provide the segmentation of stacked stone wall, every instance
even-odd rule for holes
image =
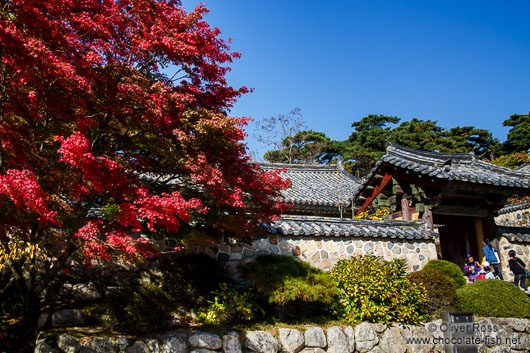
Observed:
[[[423,267],[429,260],[438,258],[434,241],[370,238],[295,236],[270,235],[266,237],[257,238],[253,244],[249,245],[229,244],[223,243],[217,250],[207,249],[205,253],[223,262],[228,262],[229,267],[241,262],[245,263],[253,260],[256,256],[264,254],[278,254],[292,256],[311,265],[324,270],[329,270],[340,260],[363,255],[372,254],[387,260],[391,260],[395,258],[406,259],[408,263],[408,271],[414,271]]]
[[[59,335],[54,342],[37,341],[35,353],[81,352],[86,353],[212,353],[220,352],[231,353],[253,352],[258,353],[326,353],[367,353],[444,352],[444,339],[449,338],[446,334],[451,328],[443,324],[440,319],[420,326],[375,324],[362,323],[354,327],[350,326],[343,327],[335,326],[324,328],[314,326],[302,328],[272,328],[267,331],[251,331],[241,332],[231,331],[224,333],[177,331],[141,338],[120,336],[108,337],[94,337],[78,339],[68,334]],[[488,318],[477,321],[473,332],[479,352],[530,352],[530,320],[507,318]]]
[[[505,280],[513,281],[514,276],[508,267],[508,259],[509,261],[508,252],[513,249],[516,253],[516,256],[522,260],[526,265],[526,269],[530,269],[530,244],[526,244],[514,242],[510,242],[506,237],[502,237],[499,242],[499,249],[501,261],[501,270],[503,274]],[[530,285],[530,283],[527,279],[527,285]]]
[[[530,219],[529,217],[530,213],[530,209],[528,208],[526,209],[518,210],[499,215],[495,219],[495,223],[498,225],[505,226],[530,227]]]

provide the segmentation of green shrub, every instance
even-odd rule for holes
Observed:
[[[218,289],[220,283],[226,280],[224,276],[222,266],[215,260],[203,254],[189,254],[164,258],[161,263],[161,268],[164,280],[162,288],[170,295],[177,305],[184,308],[189,309],[206,305],[206,301],[212,292]]]
[[[441,271],[427,268],[420,271],[413,272],[408,274],[407,278],[413,283],[421,285],[425,288],[425,292],[427,296],[427,300],[423,306],[423,311],[429,315],[438,317],[441,312],[455,310],[457,306],[457,298],[456,289],[450,278],[448,277]]]
[[[424,269],[435,269],[443,272],[446,276],[450,278],[456,289],[460,288],[466,284],[466,280],[463,271],[457,265],[451,262],[444,260],[430,260],[424,267]]]
[[[349,260],[340,260],[331,271],[331,275],[341,292],[342,315],[350,325],[362,321],[386,323],[393,321],[415,324],[427,318],[420,311],[426,300],[422,287],[410,282],[405,276],[406,260],[395,259],[391,262],[383,261],[379,258],[372,255],[354,257]]]
[[[264,298],[267,303],[273,306],[276,315],[282,319],[301,319],[308,317],[325,315],[331,313],[338,300],[338,292],[329,274],[310,265],[296,260],[292,257],[280,255],[263,255],[258,257],[253,262],[240,266],[241,273]]]
[[[530,318],[530,298],[512,283],[494,279],[484,279],[467,285],[457,290],[459,301],[460,309],[474,311],[478,315],[486,317],[505,317]]]
[[[94,311],[98,315],[101,322],[105,325],[114,328],[135,333],[143,333],[167,327],[171,318],[171,313],[175,309],[170,297],[160,288],[155,285],[149,284],[134,284],[128,284],[109,293],[107,297],[98,305]]]
[[[199,313],[198,316],[201,321],[207,324],[220,325],[245,321],[249,321],[254,317],[257,307],[253,300],[251,291],[248,291],[241,293],[233,286],[226,283],[221,283],[219,289],[213,293],[214,297],[214,301],[208,301],[209,305],[208,309]]]

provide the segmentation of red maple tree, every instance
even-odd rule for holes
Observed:
[[[154,254],[149,241],[149,233],[165,231],[177,234],[182,225],[200,225],[198,234],[227,234],[238,238],[251,236],[260,224],[274,219],[286,206],[278,201],[281,190],[288,185],[277,173],[265,172],[246,155],[244,127],[249,119],[228,117],[229,110],[240,95],[249,91],[244,87],[236,89],[226,83],[227,65],[240,54],[233,53],[217,28],[211,28],[203,18],[208,10],[200,5],[188,14],[177,0],[0,0],[0,240],[2,245],[3,277],[8,276],[8,283],[23,289],[26,325],[34,327],[39,301],[73,252],[81,248],[89,262],[96,259],[110,260],[120,256],[150,256]],[[59,251],[46,262],[39,275],[25,276],[33,257],[15,249],[46,243],[52,238],[61,245]],[[132,232],[141,233],[144,237],[134,237]],[[8,287],[0,293],[9,293]]]

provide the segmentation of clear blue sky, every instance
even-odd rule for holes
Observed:
[[[242,96],[230,115],[258,118],[287,113],[295,107],[299,107],[310,129],[324,132],[333,139],[346,139],[352,131],[351,123],[369,114],[395,115],[405,120],[415,118],[436,120],[444,127],[471,125],[488,129],[501,141],[506,138],[507,129],[501,123],[513,113],[527,114],[530,108],[530,1],[469,1],[376,1],[303,1],[203,0],[211,11],[206,18],[209,23],[222,31],[222,38],[233,38],[231,49],[242,53],[242,58],[233,63],[229,79],[231,85],[253,87],[255,92]],[[266,150],[254,140],[251,125],[248,139],[249,149],[259,156]],[[185,9],[192,10],[199,1],[183,0]]]

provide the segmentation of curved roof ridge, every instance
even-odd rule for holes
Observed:
[[[502,172],[516,176],[530,176],[530,170],[527,171],[523,169],[517,168],[518,169],[513,169],[497,165],[486,161],[480,160],[474,160],[475,163],[477,163],[481,164],[481,166],[491,170],[498,171],[502,171]]]
[[[260,167],[265,168],[276,168],[299,169],[311,169],[309,170],[315,169],[320,170],[324,169],[337,170],[342,170],[337,164],[307,164],[295,163],[291,164],[287,163],[279,163],[263,162],[259,162]]]
[[[526,173],[530,173],[530,164],[525,164],[521,166],[515,169],[515,170]]]
[[[485,169],[492,171],[496,171],[513,176],[522,177],[520,176],[526,177],[530,175],[530,170],[525,170],[524,168],[512,169],[494,164],[489,162],[477,159],[475,155],[471,153],[443,153],[419,150],[403,146],[389,142],[387,142],[387,154],[425,163],[431,164],[440,168],[440,163],[444,163],[449,161],[453,161],[457,163],[468,164],[476,164]],[[417,157],[424,157],[430,159],[419,158]]]
[[[392,220],[378,220],[364,219],[344,218],[321,216],[290,215],[281,215],[280,221],[285,221],[309,221],[330,223],[347,224],[353,224],[379,226],[400,226],[421,227],[426,223],[421,220],[412,221]]]
[[[520,201],[522,202],[513,203],[504,205],[502,208],[497,211],[498,215],[506,214],[509,213],[521,210],[526,210],[524,209],[530,208],[530,201]]]
[[[431,240],[438,236],[434,231],[429,230],[420,222],[388,221],[381,221],[354,219],[308,216],[283,216],[279,220],[275,221],[266,227],[269,233],[291,236],[340,236],[356,238],[364,238],[368,237],[373,238]]]
[[[515,170],[500,166],[477,159],[473,154],[453,154],[423,151],[410,148],[391,143],[387,143],[386,153],[376,163],[367,176],[358,187],[353,197],[358,204],[359,197],[366,189],[367,185],[373,183],[375,174],[387,166],[396,169],[405,170],[431,178],[431,181],[439,180],[491,185],[495,187],[507,187],[521,189],[530,189],[530,172],[523,169]]]
[[[497,226],[498,231],[501,235],[501,236],[505,237],[511,241],[523,243],[530,243],[530,228],[526,227],[508,226],[501,226]]]
[[[278,163],[260,162],[259,164],[262,169],[284,169],[296,171],[305,171],[303,170],[312,171],[324,171],[341,172],[356,182],[360,183],[362,179],[358,178],[354,176],[342,167],[337,164],[298,164]]]
[[[386,152],[392,152],[393,149],[399,150],[411,153],[418,155],[440,160],[447,159],[474,160],[476,157],[473,153],[450,153],[434,152],[416,149],[415,149],[397,144],[391,142],[387,142]]]

